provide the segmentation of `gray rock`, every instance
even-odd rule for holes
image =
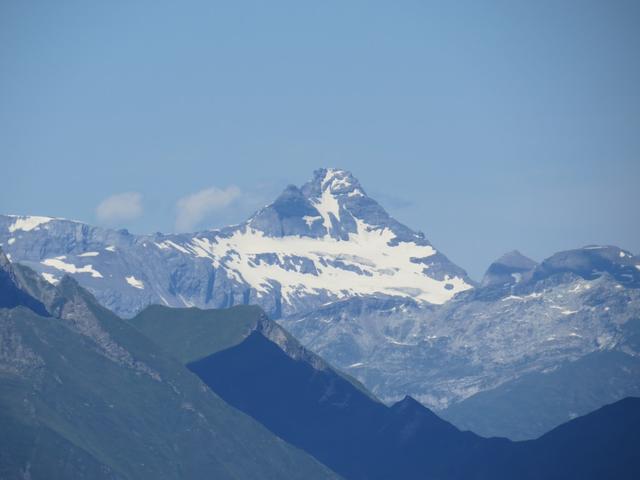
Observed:
[[[460,293],[444,305],[427,305],[400,298],[352,299],[328,305],[314,311],[282,318],[279,322],[305,345],[359,380],[380,398],[389,403],[410,395],[432,408],[441,411],[478,394],[491,391],[501,386],[508,390],[511,381],[536,373],[543,374],[598,352],[617,352],[626,357],[640,358],[640,333],[635,325],[640,317],[640,289],[628,267],[638,261],[629,253],[614,247],[599,249],[589,247],[555,255],[538,266],[519,282],[495,285],[489,281],[486,286]],[[588,394],[590,401],[583,404],[596,408],[614,400],[592,381]],[[548,420],[539,423],[549,428],[551,421],[564,422],[571,409],[569,402],[563,406],[557,401],[558,411],[537,412]],[[508,435],[524,438],[539,430],[529,427],[518,432],[517,417],[512,417],[515,423],[499,432],[484,426],[483,433]],[[629,381],[627,375],[615,392],[615,400],[637,393],[640,380]],[[460,427],[478,426],[470,420],[475,414],[472,401],[467,411],[447,418],[462,419]],[[559,265],[558,258],[571,259],[592,258],[599,272],[582,262],[565,262]],[[531,263],[522,266],[510,264],[512,268],[528,268]],[[491,402],[484,402],[487,413],[491,406]],[[496,409],[505,403],[495,402]]]

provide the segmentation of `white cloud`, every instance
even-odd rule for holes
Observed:
[[[96,208],[96,215],[99,221],[107,223],[115,223],[121,221],[129,221],[139,217],[143,213],[142,200],[142,194],[135,192],[126,192],[113,195],[103,200]]]
[[[240,196],[241,192],[239,188],[233,185],[224,189],[220,189],[216,187],[211,187],[189,195],[178,200],[177,205],[176,229],[179,231],[185,231],[193,229],[197,224],[209,214],[228,206]]]

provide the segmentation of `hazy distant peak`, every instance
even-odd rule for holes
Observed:
[[[522,281],[523,275],[536,267],[538,263],[525,256],[517,250],[513,250],[503,255],[490,265],[482,280],[482,286],[501,285],[518,283]]]

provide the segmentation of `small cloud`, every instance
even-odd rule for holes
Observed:
[[[129,221],[141,216],[143,211],[142,202],[142,194],[135,192],[126,192],[113,195],[103,200],[96,208],[96,215],[99,221],[111,224],[123,221]]]
[[[233,202],[240,196],[241,192],[239,188],[232,185],[223,190],[216,187],[211,187],[184,197],[178,200],[177,205],[176,229],[179,231],[186,231],[192,229],[209,214],[229,206]]]

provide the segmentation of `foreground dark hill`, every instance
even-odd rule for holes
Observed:
[[[579,417],[556,428],[536,440],[515,443],[517,465],[526,468],[520,478],[571,479],[640,479],[640,398],[629,397],[614,403],[603,407],[583,417]]]
[[[293,360],[272,342],[256,330],[237,346],[192,363],[187,366],[225,400],[259,420],[274,433],[305,450],[343,476],[354,479],[389,478],[447,478],[455,472],[457,461],[468,461],[485,450],[485,443],[505,443],[499,440],[485,441],[472,433],[462,433],[409,397],[390,408],[376,401],[330,370],[317,371],[307,362]]]
[[[239,307],[226,311],[150,307],[131,321],[165,349],[172,352],[217,393],[228,402],[261,422],[280,437],[310,453],[323,463],[348,479],[505,479],[520,478],[543,479],[635,478],[639,471],[640,399],[628,399],[568,423],[535,441],[513,442],[503,439],[486,439],[469,432],[462,432],[408,396],[390,408],[379,402],[352,380],[335,371],[323,361],[303,348],[282,329],[264,317],[258,309]]]
[[[335,478],[334,474],[308,455],[277,438],[260,424],[227,404],[207,388],[190,372],[127,323],[97,304],[94,298],[70,279],[64,278],[57,287],[44,283],[30,270],[10,264],[0,252],[2,298],[7,299],[0,311],[0,479],[215,479]]]

